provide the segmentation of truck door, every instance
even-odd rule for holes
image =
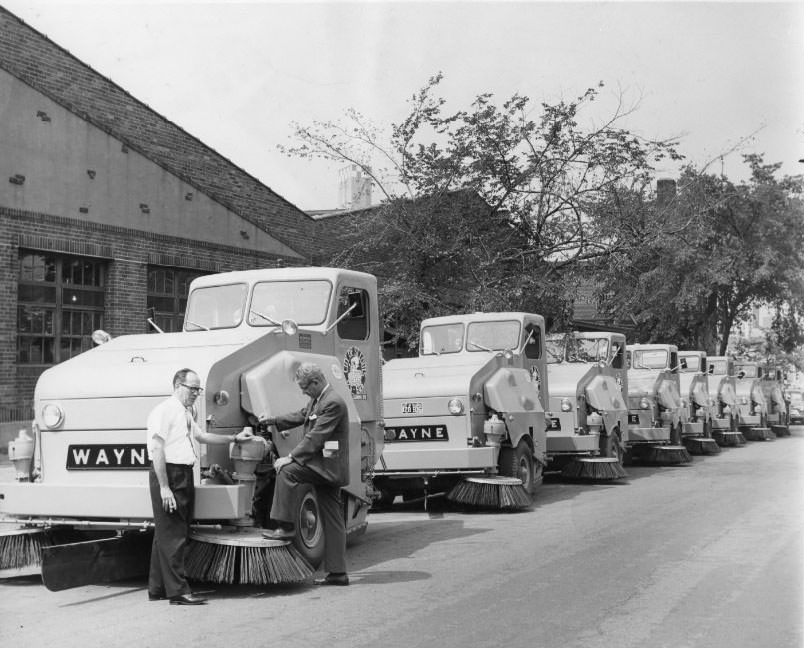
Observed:
[[[339,288],[338,299],[337,316],[340,320],[336,326],[336,353],[353,401],[362,421],[375,420],[381,398],[379,368],[379,333],[376,329],[378,320],[373,294],[368,289],[358,286],[343,285]]]

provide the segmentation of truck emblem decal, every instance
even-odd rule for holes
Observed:
[[[354,400],[367,400],[366,387],[366,369],[365,360],[359,348],[352,346],[346,352],[343,363],[343,369],[349,387]]]

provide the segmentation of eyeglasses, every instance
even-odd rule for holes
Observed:
[[[201,394],[204,390],[202,387],[198,386],[191,386],[183,383],[179,383],[183,386],[188,389],[192,392],[196,394]]]

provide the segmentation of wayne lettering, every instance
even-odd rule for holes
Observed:
[[[386,433],[392,433],[393,438],[388,434],[388,440],[401,442],[410,441],[449,441],[446,425],[427,425],[425,426],[391,427],[386,427]]]
[[[72,445],[68,446],[66,469],[71,470],[94,470],[147,469],[151,465],[147,455],[146,445],[142,444],[108,445],[100,445],[88,444],[86,445]]]

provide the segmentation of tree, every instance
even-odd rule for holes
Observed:
[[[725,355],[732,327],[746,317],[752,306],[762,304],[793,304],[794,312],[804,290],[804,213],[801,199],[802,181],[800,177],[775,178],[780,164],[765,164],[760,155],[747,155],[743,157],[751,172],[750,179],[735,185],[725,177],[702,173],[690,165],[684,169],[678,182],[679,192],[671,202],[666,204],[642,193],[620,202],[620,210],[609,210],[609,222],[616,225],[618,235],[636,241],[642,237],[640,225],[646,221],[662,221],[663,227],[645,227],[656,236],[646,237],[642,250],[616,260],[617,273],[598,267],[605,275],[603,286],[610,309],[631,313],[636,321],[639,339],[674,342],[685,348],[703,349],[718,355]],[[799,334],[797,319],[787,320],[787,337],[794,341]]]
[[[409,115],[391,127],[387,142],[380,129],[355,110],[348,111],[345,122],[314,122],[311,126],[294,125],[298,145],[282,148],[289,156],[316,157],[357,165],[373,180],[385,199],[379,209],[354,221],[351,244],[331,261],[380,275],[386,323],[397,326],[393,335],[404,335],[414,345],[419,324],[398,326],[403,316],[413,323],[444,310],[519,308],[541,312],[560,321],[568,318],[578,278],[574,271],[591,260],[607,257],[618,252],[617,244],[586,209],[616,185],[649,182],[655,161],[668,157],[679,159],[673,143],[644,140],[618,125],[632,111],[621,104],[602,125],[581,125],[579,114],[595,100],[602,84],[573,100],[535,106],[528,97],[516,94],[498,106],[490,93],[478,95],[468,110],[446,114],[446,100],[434,95],[442,77],[438,73],[409,100]],[[471,217],[467,216],[464,197],[457,206],[448,207],[454,196],[477,196]]]

